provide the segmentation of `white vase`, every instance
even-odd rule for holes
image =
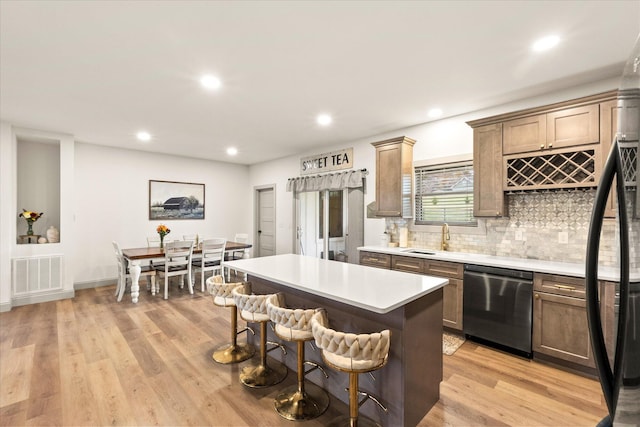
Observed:
[[[49,243],[58,243],[59,241],[59,231],[55,226],[51,226],[47,229],[46,233],[47,239]]]

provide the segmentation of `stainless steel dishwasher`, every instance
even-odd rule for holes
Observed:
[[[463,317],[463,333],[469,337],[496,344],[506,349],[530,358],[532,354],[532,302],[533,274],[532,272],[466,264],[464,268]]]

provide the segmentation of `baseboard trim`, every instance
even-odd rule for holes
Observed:
[[[74,283],[74,289],[77,290],[90,289],[95,288],[112,285],[116,284],[118,280],[117,278],[107,278],[107,279],[87,281],[83,282],[78,282]]]
[[[66,299],[73,298],[75,294],[74,290],[66,291],[58,290],[60,291],[56,291],[13,297],[10,305],[9,310],[13,307],[32,304],[55,301],[60,300]]]
[[[10,302],[6,302],[8,303],[1,303],[0,306],[0,313],[10,311],[12,308],[12,303]]]

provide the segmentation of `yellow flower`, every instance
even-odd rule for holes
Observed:
[[[162,236],[163,236],[170,233],[170,229],[165,225],[164,224],[160,224],[157,228],[156,231]]]
[[[43,214],[44,213],[39,213],[31,211],[28,211],[24,209],[22,210],[24,211],[19,214],[19,217],[23,217],[27,222],[34,222],[40,218]]]

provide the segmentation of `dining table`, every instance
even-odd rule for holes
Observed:
[[[139,296],[139,280],[141,272],[140,260],[165,259],[164,249],[159,247],[140,247],[138,248],[132,248],[122,249],[122,253],[124,257],[128,262],[128,266],[131,279],[131,295],[133,303],[137,303]],[[251,248],[252,244],[231,241],[227,241],[225,245],[225,253],[229,253],[237,251],[242,251]],[[194,246],[193,253],[194,255],[202,253],[201,245]]]

